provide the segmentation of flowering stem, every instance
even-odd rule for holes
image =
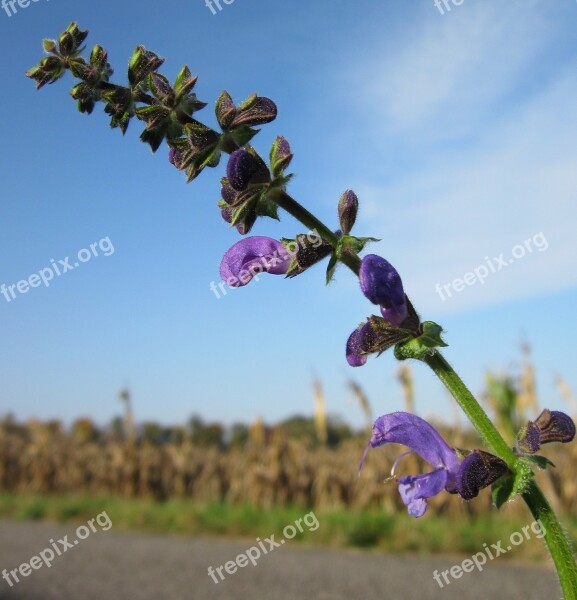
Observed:
[[[426,355],[423,360],[440,379],[456,400],[491,452],[506,462],[513,473],[517,471],[518,458],[494,425],[478,402],[455,371],[437,349],[434,352]],[[535,480],[531,478],[522,494],[523,498],[536,520],[540,520],[546,532],[544,539],[555,565],[565,600],[577,600],[577,567],[567,538],[559,521]],[[336,249],[339,237],[299,203],[282,190],[276,190],[268,197],[311,230],[316,230],[321,237]],[[341,256],[341,261],[345,263],[355,274],[359,274],[360,260],[357,255]]]
[[[548,548],[556,568],[565,600],[577,600],[577,567],[566,534],[549,504],[535,480],[531,480],[522,495],[533,516],[542,523],[542,527],[546,532],[544,540]]]

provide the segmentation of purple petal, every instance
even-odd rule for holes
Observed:
[[[410,448],[435,468],[444,468],[448,470],[447,485],[447,491],[456,491],[456,478],[460,463],[455,451],[443,439],[440,435],[429,423],[417,416],[404,412],[396,412],[379,417],[374,424],[370,443],[373,448],[389,443],[395,443],[402,444]]]
[[[235,244],[225,253],[220,266],[220,275],[223,281],[233,287],[240,287],[246,285],[257,274],[263,272],[274,274],[286,274],[292,259],[288,254],[283,244],[271,238],[263,236],[252,236],[241,240]]]
[[[378,255],[370,254],[362,259],[359,275],[360,285],[365,296],[374,304],[380,305],[382,316],[394,325],[400,325],[408,315],[408,311],[401,279],[398,273],[390,263]]]
[[[427,506],[426,499],[435,496],[445,488],[448,474],[445,469],[439,469],[422,475],[402,477],[397,480],[399,487],[399,491],[403,502],[408,508],[409,515],[419,518],[425,513]]]
[[[367,361],[367,355],[362,352],[363,348],[363,330],[365,326],[356,329],[348,338],[346,346],[346,358],[349,365],[355,367],[364,365]]]

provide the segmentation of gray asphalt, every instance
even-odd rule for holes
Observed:
[[[484,600],[491,598],[502,600],[550,600],[562,597],[554,572],[542,566],[520,565],[505,559],[496,559],[487,563],[482,572],[466,573],[441,589],[433,578],[433,570],[445,571],[466,557],[418,557],[394,556],[350,550],[333,550],[305,546],[289,541],[260,557],[256,566],[248,565],[231,574],[221,571],[226,578],[216,585],[208,574],[208,567],[223,565],[256,544],[255,540],[227,540],[160,535],[112,530],[96,531],[55,559],[49,568],[43,564],[11,587],[5,579],[0,579],[0,600],[296,600]],[[13,570],[46,548],[51,548],[50,539],[60,548],[58,540],[67,535],[70,542],[76,540],[76,527],[42,523],[17,523],[0,521],[0,569]]]

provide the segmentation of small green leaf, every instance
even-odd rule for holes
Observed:
[[[534,477],[534,473],[528,464],[521,460],[517,462],[516,475],[505,475],[495,482],[492,486],[492,494],[493,500],[497,508],[501,508],[501,506],[523,492],[530,480]]]
[[[539,455],[524,455],[523,460],[536,464],[539,469],[544,470],[549,466],[554,468],[557,466],[551,461],[546,457]]]
[[[229,133],[238,147],[242,147],[248,143],[260,130],[252,128],[247,125],[242,125],[229,132]]]
[[[514,478],[512,475],[508,475],[501,478],[492,485],[492,496],[495,506],[499,509],[504,504],[513,496],[514,482]]]
[[[422,333],[418,336],[397,344],[395,348],[395,357],[399,360],[405,360],[411,358],[418,359],[422,359],[428,354],[434,352],[436,347],[445,347],[448,345],[441,339],[442,327],[435,323],[430,321],[422,322],[421,329]]]
[[[357,254],[362,251],[367,243],[380,241],[379,239],[370,237],[363,237],[361,238],[348,235],[344,235],[339,238],[337,248],[337,253],[339,257],[344,253],[349,254]]]
[[[335,253],[332,253],[327,267],[326,276],[326,284],[329,285],[334,277],[335,272],[338,264],[338,259]]]

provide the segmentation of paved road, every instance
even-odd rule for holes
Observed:
[[[441,589],[432,576],[434,570],[444,571],[463,558],[446,557],[424,558],[394,556],[343,550],[318,549],[289,542],[262,556],[255,567],[249,564],[231,576],[222,571],[227,578],[216,585],[206,572],[209,566],[217,567],[231,560],[254,544],[254,540],[231,541],[115,531],[96,531],[74,546],[76,527],[43,523],[14,523],[0,520],[0,569],[12,570],[50,546],[51,539],[59,549],[67,544],[56,541],[68,535],[69,548],[48,567],[43,564],[12,587],[0,578],[0,600],[320,600],[484,600],[491,598],[502,600],[550,600],[561,597],[554,574],[544,568],[514,565],[506,559],[497,559],[487,564],[483,571],[468,573]]]

